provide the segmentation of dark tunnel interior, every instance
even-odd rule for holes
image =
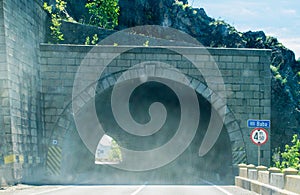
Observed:
[[[138,172],[121,170],[107,165],[101,165],[95,164],[95,155],[88,150],[82,142],[76,130],[69,132],[66,136],[66,141],[63,148],[63,165],[62,169],[67,183],[92,184],[157,184],[184,185],[203,184],[203,179],[218,184],[233,184],[231,144],[225,126],[222,131],[216,143],[210,151],[204,157],[199,157],[199,148],[207,129],[210,118],[212,108],[209,102],[199,94],[197,94],[200,112],[199,125],[195,136],[188,148],[178,157],[170,163],[166,165],[153,170],[143,171]],[[176,132],[180,118],[180,103],[174,92],[167,86],[161,83],[155,82],[146,82],[135,89],[130,98],[129,104],[129,108],[133,118],[139,123],[147,123],[150,119],[148,108],[154,102],[161,102],[165,107],[168,113],[166,121],[162,128],[157,132],[150,136],[144,136],[144,137],[133,135],[123,130],[117,123],[114,118],[111,107],[111,98],[112,88],[108,88],[95,98],[95,102],[98,118],[106,132],[106,134],[113,138],[121,147],[141,151],[153,149],[161,146],[173,137]],[[158,161],[161,156],[157,156]]]

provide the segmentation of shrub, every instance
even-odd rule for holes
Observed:
[[[45,1],[43,5],[44,10],[50,14],[51,20],[51,24],[50,28],[51,32],[51,36],[52,40],[54,43],[58,43],[64,40],[63,34],[61,31],[62,20],[64,20],[74,22],[74,18],[70,17],[66,10],[67,4],[64,0],[56,0],[55,7],[51,6],[53,5],[48,5]]]
[[[118,25],[118,17],[120,8],[119,8],[118,4],[118,0],[89,0],[85,7],[89,10],[88,11],[91,15],[90,19],[89,24],[97,26],[104,28],[111,29]]]
[[[90,41],[90,37],[88,36],[87,36],[85,41],[85,45],[96,45],[97,44],[99,39],[97,34],[94,34],[92,38],[92,41]]]
[[[291,146],[287,144],[286,146],[285,144],[285,150],[284,152],[280,152],[280,150],[277,150],[273,156],[273,162],[274,162],[276,167],[282,169],[290,167],[293,168],[300,170],[300,152],[299,154],[300,148],[300,140],[299,140],[297,135],[294,135],[292,141],[291,140],[292,145]],[[280,158],[278,160],[278,156],[276,159],[276,153],[279,154],[280,154]]]

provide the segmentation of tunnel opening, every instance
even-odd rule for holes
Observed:
[[[200,112],[199,125],[196,133],[191,143],[185,151],[170,163],[156,169],[144,171],[128,171],[119,169],[106,164],[99,164],[95,163],[95,153],[91,153],[85,146],[76,130],[68,132],[64,146],[64,150],[62,162],[62,170],[66,176],[65,179],[66,183],[97,184],[160,184],[183,185],[194,185],[205,184],[205,180],[218,184],[233,184],[232,156],[231,143],[226,128],[223,126],[221,133],[212,149],[203,157],[199,157],[199,149],[207,130],[213,108],[209,102],[200,94],[197,94]],[[112,112],[111,105],[111,96],[113,88],[111,87],[96,96],[95,101],[96,109],[99,121],[102,125],[106,134],[118,143],[122,147],[139,151],[154,149],[161,146],[172,138],[176,133],[180,118],[180,103],[174,92],[167,86],[161,83],[155,82],[146,82],[135,89],[130,98],[129,105],[130,112],[135,121],[139,123],[147,123],[150,119],[148,111],[150,105],[154,102],[161,102],[165,107],[168,113],[165,124],[159,131],[149,136],[139,136],[133,135],[123,130],[116,121]],[[178,83],[179,87],[187,87],[182,84]],[[161,156],[157,156],[158,161]]]

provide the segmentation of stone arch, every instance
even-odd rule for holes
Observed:
[[[113,87],[119,77],[124,71],[124,70],[112,73],[101,78],[96,82],[92,84],[88,87],[79,95],[73,98],[67,105],[56,122],[52,131],[51,138],[50,136],[48,151],[46,160],[47,168],[51,174],[58,175],[60,174],[61,162],[58,158],[62,158],[62,152],[65,135],[76,129],[74,120],[73,118],[74,114],[78,113],[85,105],[88,102],[93,99],[96,95],[101,93],[108,88]],[[225,107],[226,112],[225,113],[224,120],[223,124],[226,129],[231,143],[232,159],[232,164],[234,168],[240,163],[246,162],[246,150],[243,135],[240,126],[231,110],[218,95],[217,93],[212,90],[202,81],[197,78],[191,76],[186,74],[186,76],[190,82],[190,87],[194,89],[197,93],[204,97],[214,108],[217,111]],[[168,70],[163,73],[165,74],[172,73],[173,70]],[[138,75],[141,70],[136,68],[136,74]],[[58,145],[52,143],[53,140],[57,140]],[[78,105],[72,109],[72,103]]]

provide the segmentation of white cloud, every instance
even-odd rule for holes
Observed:
[[[264,31],[267,35],[272,36],[279,38],[280,37],[284,37],[288,38],[290,37],[294,37],[293,34],[293,29],[285,27],[278,27],[270,26],[266,26],[265,28],[264,26]]]
[[[225,18],[228,16],[231,17],[250,17],[257,16],[260,14],[255,10],[257,9],[252,9],[252,5],[247,4],[247,6],[245,6],[245,4],[238,3],[230,4],[218,3],[203,2],[203,3],[194,5],[197,7],[202,7],[209,13],[207,14],[211,14],[215,15],[215,13],[218,13],[219,16],[216,17],[222,16],[220,17]]]
[[[224,3],[224,1],[218,0],[210,1],[212,0],[189,0],[190,2],[194,1],[193,7],[203,7],[209,16],[215,18],[220,18],[232,25],[238,30],[243,32],[251,30],[252,31],[264,31],[266,35],[274,36],[288,48],[294,51],[297,57],[300,57],[300,13],[299,0],[279,0],[275,2],[274,0],[263,0],[265,1],[257,0],[244,1],[236,0],[229,0]]]
[[[297,11],[294,9],[284,9],[280,11],[282,12],[280,13],[288,15],[295,16],[297,15]]]
[[[295,53],[296,58],[297,60],[300,56],[300,37],[294,37],[292,38],[279,38],[278,40],[283,43],[283,45],[287,47],[287,48],[291,50]]]

